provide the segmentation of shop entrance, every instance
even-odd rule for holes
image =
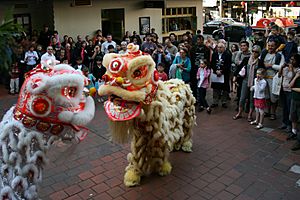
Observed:
[[[121,41],[123,36],[125,32],[124,21],[124,9],[102,9],[101,13],[102,25],[102,31],[104,36],[105,36],[109,33],[112,34],[113,38],[114,41],[117,42]]]

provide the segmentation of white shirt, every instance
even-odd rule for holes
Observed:
[[[264,63],[268,64],[272,64],[272,67],[271,68],[267,68],[266,71],[266,78],[269,79],[273,77],[274,77],[278,70],[279,71],[281,67],[282,66],[283,66],[285,62],[284,56],[280,53],[281,55],[281,59],[279,64],[277,66],[275,63],[276,57],[276,53],[272,54],[268,53],[267,54],[264,60]]]
[[[39,57],[38,56],[36,51],[27,51],[25,54],[25,61],[26,61],[28,65],[35,65],[37,60],[38,60]]]
[[[116,43],[113,41],[110,42],[106,41],[102,44],[101,49],[101,51],[105,54],[109,53],[108,52],[108,47],[109,45],[113,45],[115,50],[116,48]]]
[[[253,97],[257,99],[265,99],[265,92],[267,84],[266,80],[262,79],[261,80],[257,80],[257,78],[255,78],[254,82],[254,86],[252,86],[253,91],[254,89],[254,93]]]
[[[47,51],[46,53],[42,55],[41,60],[42,61],[52,60],[56,60],[56,56],[55,58],[54,54],[49,54]]]

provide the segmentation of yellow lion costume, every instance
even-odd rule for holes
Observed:
[[[169,174],[172,168],[168,160],[169,152],[174,149],[188,152],[192,152],[192,128],[195,123],[195,99],[192,94],[190,87],[180,80],[175,79],[165,82],[159,81],[158,73],[155,69],[155,64],[150,55],[146,55],[141,52],[135,44],[128,44],[128,53],[121,55],[112,53],[104,56],[103,63],[107,70],[106,74],[103,77],[105,84],[98,89],[99,96],[106,95],[110,96],[105,103],[105,110],[110,120],[110,126],[112,137],[116,142],[123,143],[131,138],[131,152],[127,156],[129,164],[126,169],[124,180],[125,186],[134,186],[139,184],[141,177],[155,172],[162,176]]]

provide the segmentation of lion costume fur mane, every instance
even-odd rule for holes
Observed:
[[[27,77],[21,89],[17,104],[9,109],[4,116],[0,124],[0,200],[19,200],[23,199],[30,200],[34,200],[39,199],[38,194],[39,183],[42,181],[42,171],[48,160],[46,153],[50,148],[54,141],[61,139],[61,141],[75,139],[78,141],[83,139],[87,133],[87,129],[83,126],[90,122],[94,117],[95,107],[93,99],[83,95],[84,82],[88,82],[81,72],[75,70],[70,66],[62,64],[51,67],[43,63],[35,68],[26,75]]]
[[[141,177],[153,173],[157,173],[162,176],[169,174],[172,168],[168,160],[170,151],[174,149],[188,152],[192,152],[192,129],[196,119],[195,112],[195,99],[192,94],[190,87],[181,80],[174,79],[164,82],[158,80],[157,72],[155,69],[155,64],[150,55],[144,55],[134,44],[128,44],[129,53],[124,55],[112,54],[108,54],[104,56],[103,64],[108,69],[104,76],[105,84],[100,87],[98,91],[99,95],[108,95],[109,99],[105,104],[105,110],[110,119],[109,121],[112,138],[115,142],[123,143],[131,139],[131,152],[127,157],[129,164],[126,168],[124,178],[124,184],[127,186],[134,186],[140,184]]]

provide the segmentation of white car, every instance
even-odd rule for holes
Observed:
[[[228,24],[232,24],[244,26],[245,24],[244,23],[235,21],[233,18],[219,18],[218,20],[222,21],[223,22]]]

